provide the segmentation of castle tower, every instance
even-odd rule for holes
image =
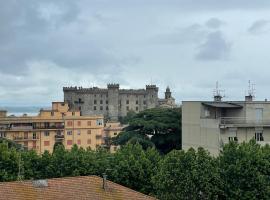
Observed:
[[[109,84],[107,85],[108,93],[108,98],[110,103],[109,104],[109,108],[108,112],[110,117],[110,120],[118,120],[119,112],[119,108],[118,110],[119,104],[119,84]]]
[[[169,86],[166,88],[165,97],[165,99],[170,99],[171,97],[171,92]]]

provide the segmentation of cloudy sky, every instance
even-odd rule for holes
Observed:
[[[243,99],[248,87],[248,79],[255,83],[257,100],[270,99],[269,84],[270,78],[270,0],[264,0],[158,0],[26,0],[0,0],[0,106],[11,105],[48,105],[52,101],[61,101],[63,97],[62,86],[104,87],[108,83],[120,83],[123,88],[141,88],[150,83],[158,84],[161,97],[166,86],[170,86],[177,101],[190,100],[211,99],[216,81],[219,81],[220,87],[225,90],[225,100]]]

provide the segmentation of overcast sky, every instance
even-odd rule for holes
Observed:
[[[248,88],[248,79],[255,83],[257,100],[270,99],[270,54],[270,0],[117,0],[0,0],[0,106],[9,105],[49,105],[51,101],[59,101],[63,100],[62,86],[105,87],[107,83],[120,83],[122,88],[144,88],[146,84],[152,83],[158,85],[162,98],[166,85],[170,86],[177,101],[190,100],[211,100],[216,81],[219,81],[221,89],[225,90],[225,100],[242,100]]]

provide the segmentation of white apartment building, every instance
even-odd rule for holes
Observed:
[[[218,155],[224,144],[228,143],[230,140],[241,142],[251,140],[253,137],[260,145],[270,144],[270,104],[267,100],[263,101],[253,101],[253,97],[250,95],[245,97],[245,101],[221,101],[221,96],[215,96],[215,101],[184,101],[182,105],[182,137],[183,149],[186,150],[192,147],[196,149],[202,147],[208,150],[213,155]]]

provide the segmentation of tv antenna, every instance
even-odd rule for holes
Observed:
[[[255,98],[255,84],[252,84],[250,80],[248,82],[248,96],[252,96],[251,97]]]
[[[218,81],[216,81],[216,87],[213,92],[214,100],[217,101],[221,101],[224,96],[225,98],[225,95],[221,95],[222,92],[225,93],[225,90],[222,90],[219,88],[220,86]]]

